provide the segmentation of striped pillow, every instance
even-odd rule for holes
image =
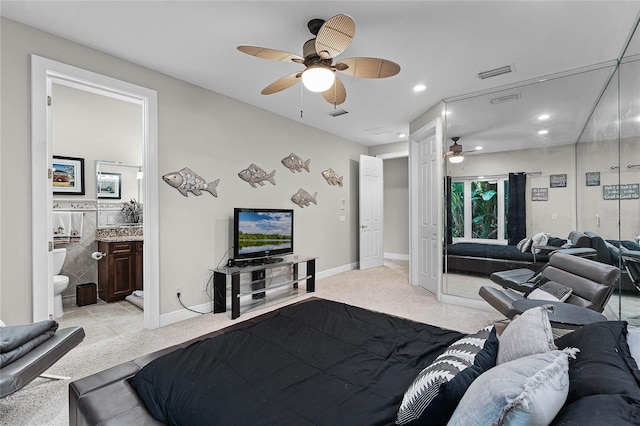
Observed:
[[[396,424],[405,424],[413,422],[427,423],[431,425],[446,424],[466,390],[477,377],[485,371],[495,366],[498,349],[498,341],[495,328],[492,324],[473,335],[469,335],[453,343],[427,367],[421,371],[405,393],[398,414]]]

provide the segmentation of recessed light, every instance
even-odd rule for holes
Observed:
[[[550,115],[548,114],[543,114],[538,117],[538,120],[546,120],[550,118]]]
[[[423,84],[418,84],[413,87],[414,92],[421,92],[425,90],[426,90],[427,86]]]
[[[538,131],[538,134],[543,135],[548,134],[548,130],[542,130]]]
[[[405,138],[407,136],[406,133],[402,132],[400,133],[398,133],[398,137],[401,138]]]
[[[475,149],[477,151],[481,150],[484,148],[481,146],[476,146]]]
[[[484,179],[484,176],[478,176],[478,179]]]

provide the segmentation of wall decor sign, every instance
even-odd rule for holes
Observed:
[[[566,187],[567,185],[567,174],[556,174],[554,175],[550,175],[550,187],[553,188]]]
[[[548,201],[548,188],[532,188],[532,201]]]
[[[121,173],[102,172],[97,175],[97,199],[121,199]]]
[[[600,186],[601,182],[600,181],[600,172],[586,172],[586,186]]]
[[[52,186],[54,194],[77,195],[85,195],[84,182],[84,158],[60,156],[53,156],[52,167]]]
[[[634,184],[610,185],[603,185],[603,196],[604,200],[619,200],[636,199],[640,199],[640,184]]]

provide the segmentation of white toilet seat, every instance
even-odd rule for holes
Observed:
[[[60,275],[54,275],[53,281],[55,285],[68,284],[69,280],[69,278],[68,276]]]

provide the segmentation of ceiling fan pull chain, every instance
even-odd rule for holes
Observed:
[[[304,89],[303,85],[300,85],[300,90],[301,98],[300,96],[301,103],[300,118],[303,119],[303,115],[304,99]]]

